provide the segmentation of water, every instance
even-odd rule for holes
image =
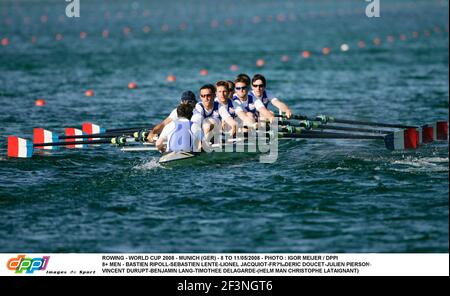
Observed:
[[[214,2],[202,0],[190,1],[82,1],[81,19],[69,19],[64,16],[65,1],[38,1],[2,0],[0,4],[0,39],[8,38],[8,44],[0,49],[0,252],[448,252],[448,210],[449,176],[448,143],[437,143],[412,151],[390,152],[377,141],[311,140],[294,141],[281,149],[276,164],[261,164],[256,157],[224,160],[173,167],[160,167],[157,152],[125,153],[108,146],[35,155],[32,159],[10,159],[6,157],[6,136],[11,134],[30,137],[34,126],[60,131],[66,126],[80,126],[83,121],[92,121],[108,128],[153,124],[164,118],[176,105],[181,92],[187,89],[197,90],[204,83],[233,78],[240,72],[265,74],[269,88],[300,114],[313,115],[324,113],[341,118],[419,124],[448,119],[448,1],[382,1],[381,19],[369,19],[364,15],[365,1],[240,1]],[[36,98],[44,98],[48,104],[42,108],[33,106]],[[136,80],[139,89],[129,90],[126,84]],[[95,91],[95,97],[83,96],[87,88]],[[259,69],[254,63],[261,58],[267,63]],[[310,59],[300,57],[303,50],[311,51]],[[344,42],[351,48],[347,53],[339,50]],[[325,57],[320,51],[328,46],[332,52]],[[167,75],[176,75],[176,82],[166,82]],[[289,55],[289,62],[281,62],[281,55]],[[238,71],[229,70],[232,63],[240,66]],[[208,69],[208,76],[200,76],[200,69]],[[379,37],[382,44],[375,45],[373,39]],[[366,46],[359,49],[358,41],[364,41]],[[109,38],[101,37],[106,29]],[[88,35],[80,39],[80,31]],[[54,39],[61,33],[62,41]],[[392,34],[394,42],[386,40]]]

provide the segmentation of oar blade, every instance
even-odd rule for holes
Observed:
[[[392,150],[418,149],[419,141],[419,132],[414,128],[408,128],[408,129],[397,131],[387,135],[384,138],[385,144],[387,149]]]
[[[446,121],[440,121],[436,122],[436,140],[441,140],[448,141],[448,136],[449,138],[448,131],[448,122]]]
[[[83,131],[75,128],[65,128],[65,135],[67,136],[84,135]],[[67,147],[65,148],[76,149],[83,149],[89,147],[85,144],[69,144],[65,146]],[[76,138],[78,139],[73,139],[73,142],[82,141],[84,140],[81,138]]]
[[[7,155],[8,157],[19,158],[31,158],[33,153],[33,144],[31,141],[15,136],[8,136],[7,151]]]
[[[98,134],[105,133],[106,131],[105,129],[96,124],[94,124],[89,122],[86,122],[82,123],[82,132],[88,135],[94,134]],[[89,140],[98,140],[98,138],[89,138]]]
[[[33,142],[34,144],[39,143],[55,143],[59,142],[59,138],[57,134],[53,132],[46,130],[42,128],[34,128],[33,133]],[[58,149],[58,146],[46,146],[42,147],[35,147],[38,148],[49,150],[54,150]]]

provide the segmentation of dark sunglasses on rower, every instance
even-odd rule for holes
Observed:
[[[264,84],[260,84],[256,85],[256,84],[251,85],[255,88],[263,88],[266,86]]]
[[[239,90],[237,91],[242,90],[246,90],[249,88],[245,87],[235,87],[235,90]]]
[[[211,94],[201,94],[200,96],[203,98],[210,97],[214,96]]]

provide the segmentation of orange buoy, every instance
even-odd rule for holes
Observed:
[[[201,69],[200,71],[200,75],[203,76],[207,76],[208,74],[208,70],[204,69]]]
[[[147,34],[148,33],[152,30],[151,29],[149,26],[144,26],[142,30],[143,30],[143,32]]]
[[[4,46],[8,46],[9,44],[9,39],[5,37],[6,38],[1,39],[1,45]]]
[[[103,38],[108,38],[109,36],[109,31],[107,30],[103,30],[102,35]]]
[[[256,66],[258,67],[262,67],[266,64],[265,63],[264,59],[258,59],[256,62]]]
[[[329,53],[331,52],[330,48],[329,48],[326,47],[322,49],[322,53],[325,55],[331,54]]]
[[[377,37],[373,40],[374,45],[379,46],[381,43],[381,39]]]
[[[302,52],[302,57],[305,58],[309,58],[311,55],[310,51],[305,50],[305,51]]]
[[[169,82],[175,82],[176,80],[176,76],[174,75],[168,75],[166,80]]]
[[[94,96],[94,91],[92,90],[87,90],[85,93],[86,96],[90,97]]]
[[[137,83],[133,82],[131,82],[128,84],[128,88],[131,89],[136,89],[137,87]]]
[[[85,39],[87,37],[87,33],[85,32],[80,32],[80,39]]]
[[[37,106],[41,107],[45,106],[46,102],[44,99],[37,99],[35,102],[35,106]]]
[[[284,62],[288,62],[289,60],[289,56],[287,55],[282,55],[281,57],[281,61]]]
[[[230,70],[233,71],[238,71],[239,69],[238,65],[234,64],[233,63],[230,67]]]

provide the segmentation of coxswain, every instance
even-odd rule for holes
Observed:
[[[175,108],[166,119],[165,119],[155,126],[149,134],[147,138],[148,142],[152,143],[155,141],[155,137],[159,135],[161,133],[165,126],[178,119],[177,110],[179,108]],[[195,94],[191,91],[190,90],[183,92],[181,96],[180,103],[188,105],[191,110],[193,110],[197,101]]]
[[[172,121],[164,127],[158,139],[155,144],[158,150],[162,152],[179,152],[181,151],[190,152],[194,151],[194,146],[196,141],[195,132],[193,132],[193,124],[191,121],[193,110],[189,104],[185,104],[181,103],[176,109],[177,115],[177,120]]]

